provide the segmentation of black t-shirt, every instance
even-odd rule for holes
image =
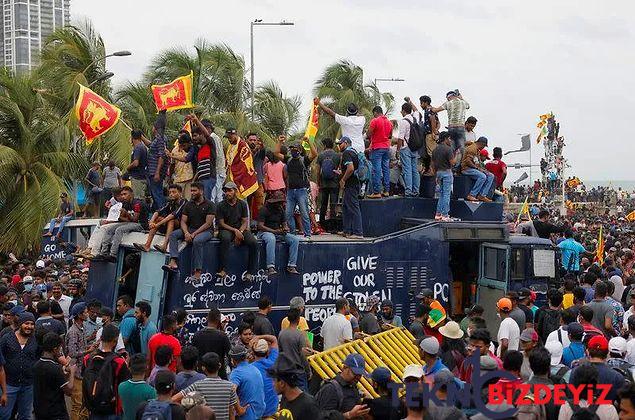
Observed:
[[[69,418],[66,408],[65,397],[63,390],[64,385],[68,383],[68,378],[64,373],[61,365],[53,360],[45,358],[40,358],[33,367],[34,377],[33,389],[34,409],[36,419],[58,420],[65,420]]]
[[[278,229],[282,228],[285,221],[286,221],[285,214],[284,210],[280,207],[273,207],[273,208],[269,205],[264,205],[260,210],[258,216],[258,221],[263,223],[266,227],[272,229]]]
[[[300,156],[299,158],[290,158],[287,162],[287,173],[288,189],[309,188],[309,176],[308,171],[311,161],[308,157],[304,157]]]
[[[198,331],[193,335],[192,341],[192,345],[197,348],[199,355],[199,359],[205,354],[209,352],[214,352],[219,356],[221,363],[221,367],[219,371],[219,376],[223,379],[227,379],[227,375],[225,366],[225,362],[231,346],[228,336],[224,332],[214,328],[205,328]]]
[[[280,409],[277,414],[277,418],[283,420],[316,419],[320,417],[320,410],[314,398],[310,395],[304,392],[290,402],[283,397],[280,403]]]
[[[404,413],[400,406],[394,407],[392,405],[392,395],[371,399],[370,398],[364,399],[363,404],[366,404],[370,410],[373,419],[398,420],[406,417],[406,413]]]
[[[195,230],[201,227],[205,223],[207,215],[215,215],[215,204],[205,198],[201,203],[197,203],[193,200],[188,201],[185,205],[182,212],[183,215],[188,215],[187,224],[189,228]]]
[[[519,308],[524,312],[525,316],[525,322],[528,323],[533,323],[534,319],[534,314],[532,310],[525,305],[523,304],[519,304],[518,307]]]
[[[45,329],[49,332],[53,332],[59,335],[63,335],[66,333],[66,329],[63,323],[58,320],[51,317],[47,317],[45,318],[38,318],[35,324],[35,328],[41,328]]]
[[[353,163],[354,170],[357,170],[359,166],[359,159],[356,151],[349,147],[342,154],[342,173],[343,175],[346,171],[349,163]],[[355,187],[359,186],[359,181],[354,173],[345,181],[345,187]]]
[[[545,239],[550,239],[550,235],[553,233],[561,233],[565,231],[565,226],[557,226],[550,223],[539,220],[535,220],[533,223],[535,229],[539,237]]]
[[[242,200],[237,200],[233,207],[227,200],[223,200],[218,206],[217,217],[219,220],[223,220],[225,224],[237,229],[241,226],[243,218],[248,218],[248,210],[246,202]]]
[[[431,159],[434,166],[435,170],[439,171],[450,170],[452,167],[451,162],[450,162],[454,155],[453,149],[445,144],[438,144],[432,153]]]
[[[186,414],[184,409],[180,404],[170,403],[171,412],[171,416],[172,420],[186,420]],[[140,404],[138,408],[135,416],[136,420],[141,420],[148,402],[147,401]]]
[[[162,208],[158,210],[159,216],[166,217],[173,213],[178,220],[182,213],[184,207],[187,202],[184,198],[180,200],[168,200],[166,204]]]
[[[264,315],[260,313],[256,313],[254,323],[252,329],[254,335],[276,335],[273,327],[269,319]]]
[[[137,222],[141,225],[143,229],[148,229],[148,225],[149,213],[148,207],[145,202],[135,197],[131,202],[124,202],[121,207],[126,210],[130,213],[135,212],[133,213],[138,214],[138,218]]]

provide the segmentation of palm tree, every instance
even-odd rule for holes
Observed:
[[[84,174],[87,168],[86,161],[81,155],[69,151],[71,135],[66,119],[59,115],[38,89],[38,82],[35,76],[11,74],[4,68],[0,74],[0,230],[3,234],[0,240],[0,252],[13,252],[18,255],[36,248],[41,236],[41,228],[56,211],[59,201],[59,193],[66,190],[64,182]]]
[[[297,95],[290,97],[285,96],[277,83],[270,80],[257,88],[254,97],[254,111],[255,117],[264,132],[264,137],[271,140],[275,139],[278,135],[292,132],[296,130],[299,116],[299,111],[301,104],[301,98]]]

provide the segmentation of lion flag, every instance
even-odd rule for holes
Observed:
[[[91,144],[95,138],[104,134],[114,126],[118,122],[121,112],[119,108],[109,103],[90,89],[80,84],[80,90],[75,109],[76,116],[79,123],[79,127],[86,139],[86,144]]]
[[[243,200],[253,193],[258,189],[258,181],[256,172],[254,166],[252,153],[246,142],[241,139],[235,144],[229,144],[226,154],[226,160],[228,167],[228,179],[234,182],[238,188],[238,197]]]
[[[166,110],[170,111],[193,107],[192,98],[192,87],[193,71],[189,75],[180,77],[167,84],[161,85],[152,85],[151,88],[157,110],[158,111]]]
[[[319,126],[319,106],[314,103],[312,107],[311,111],[307,125],[304,136],[307,140],[303,142],[303,146],[308,152],[310,149],[309,145],[306,142],[311,142],[315,141],[315,139]]]

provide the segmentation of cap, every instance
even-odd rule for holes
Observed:
[[[366,298],[365,305],[365,311],[370,311],[374,306],[379,304],[380,300],[378,296],[374,295],[371,295]]]
[[[539,341],[539,338],[537,332],[532,328],[526,328],[528,329],[524,329],[520,335],[520,340],[526,342],[535,342]]]
[[[567,325],[567,331],[570,336],[576,337],[581,339],[584,333],[584,329],[582,325],[580,323],[576,322],[572,322]]]
[[[346,143],[350,145],[351,143],[352,145],[351,139],[347,136],[343,136],[336,140],[336,144]]]
[[[233,189],[237,190],[238,189],[237,185],[233,182],[231,181],[229,181],[225,183],[223,187],[223,190]]]
[[[239,343],[231,347],[229,354],[230,357],[235,358],[244,358],[247,354],[247,349],[243,344]]]
[[[602,335],[598,335],[593,337],[589,340],[587,347],[589,350],[593,349],[595,350],[608,351],[608,342],[606,338]]]
[[[613,353],[617,353],[621,355],[625,355],[627,350],[627,344],[626,340],[622,337],[614,337],[609,340],[608,345],[609,352]]]
[[[17,305],[10,309],[10,315],[16,316],[19,315],[25,311],[25,307],[20,305]]]
[[[81,314],[86,310],[87,306],[84,302],[81,302],[76,304],[71,308],[70,315],[73,318],[75,318]]]
[[[454,376],[449,370],[445,369],[443,369],[435,374],[434,377],[433,381],[434,385],[444,386],[445,385],[446,386],[454,382],[455,377]]]
[[[488,139],[486,137],[482,136],[475,141],[477,142],[485,145],[486,147],[488,144]]]
[[[263,339],[259,339],[255,344],[253,347],[253,351],[259,353],[265,353],[268,351],[269,347],[267,341]]]
[[[451,96],[455,96],[457,95],[456,91],[450,91],[446,93],[446,98]]]
[[[439,332],[445,337],[451,339],[459,339],[463,337],[464,333],[461,329],[458,323],[454,321],[450,321],[443,326],[439,328]]]
[[[230,135],[237,134],[237,130],[234,128],[227,128],[224,137],[230,138],[228,137],[232,136]]]
[[[45,268],[45,262],[42,260],[38,260],[36,263],[36,268],[40,269]]]
[[[24,311],[19,314],[18,321],[18,325],[21,325],[26,322],[35,322],[35,318],[33,314],[29,312],[25,311]]]
[[[434,293],[431,289],[427,288],[423,288],[425,289],[421,289],[421,290],[416,296],[417,299],[422,299],[426,297],[434,298]]]
[[[156,375],[154,382],[154,386],[157,392],[161,394],[165,394],[170,392],[175,386],[175,374],[169,370],[159,370]]]
[[[502,298],[498,300],[497,304],[497,308],[502,311],[505,312],[510,312],[512,309],[512,303],[510,299],[508,298]]]
[[[290,301],[290,305],[289,303],[290,309],[299,309],[304,307],[305,306],[305,302],[303,298],[299,296],[294,296]]]
[[[498,365],[494,359],[491,356],[487,355],[482,355],[484,356],[480,356],[480,369],[483,371],[493,371],[498,369]]]
[[[358,107],[353,103],[349,103],[347,106],[347,114],[349,115],[353,115],[357,114],[358,110]]]
[[[274,203],[285,202],[286,200],[285,196],[283,192],[279,190],[274,190],[276,191],[271,191],[267,196],[266,202],[270,203]]]
[[[549,352],[551,356],[551,365],[556,366],[560,364],[562,359],[563,351],[563,345],[558,341],[549,341],[545,343],[545,347]]]
[[[26,276],[22,279],[22,283],[33,283],[33,277],[31,276]]]
[[[366,375],[365,368],[365,361],[363,357],[359,354],[355,353],[351,353],[346,357],[344,361],[344,365],[351,369],[352,372],[356,375]]]
[[[420,341],[419,345],[420,349],[427,354],[434,355],[438,354],[440,347],[439,342],[436,337],[429,336]]]
[[[376,382],[380,384],[386,384],[391,381],[391,374],[390,370],[385,367],[381,366],[375,369],[371,374],[371,378]]]
[[[491,159],[490,158],[489,153],[486,149],[481,149],[480,153],[479,151],[481,157],[483,157],[487,160]]]
[[[81,279],[75,278],[76,279],[71,279],[68,284],[71,286],[80,287],[84,284],[83,283]]]
[[[402,380],[404,380],[407,378],[415,378],[419,379],[423,377],[424,375],[423,367],[420,365],[416,364],[412,364],[405,367]]]
[[[388,307],[393,308],[393,306],[394,306],[392,301],[388,299],[386,299],[381,302],[381,307]]]
[[[446,319],[446,316],[441,310],[437,309],[432,309],[428,314],[428,320],[427,322],[430,327],[434,327]]]
[[[525,299],[531,296],[531,290],[523,287],[524,288],[519,289],[518,292],[518,298],[521,299]]]

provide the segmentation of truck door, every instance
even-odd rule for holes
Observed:
[[[489,331],[497,331],[500,321],[495,310],[497,301],[506,294],[508,286],[509,274],[508,259],[509,261],[509,246],[504,244],[486,243],[481,244],[479,278],[477,284],[477,303],[486,309],[484,315]]]

